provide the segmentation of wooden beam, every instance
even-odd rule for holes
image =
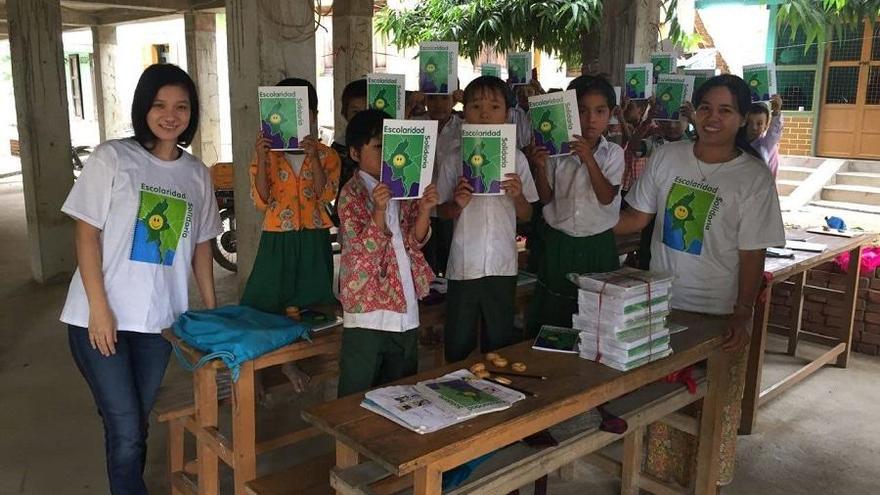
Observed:
[[[96,16],[84,11],[76,10],[62,7],[61,11],[62,27],[82,27],[96,25],[98,21]],[[7,5],[0,3],[0,22],[6,23],[7,18]]]
[[[121,8],[133,10],[171,12],[179,12],[190,10],[195,2],[191,2],[188,0],[116,0],[112,2],[99,2],[87,0],[61,0],[62,7],[84,8],[89,9],[114,8]]]
[[[761,392],[758,404],[761,405],[771,400],[787,389],[803,380],[825,365],[835,361],[842,354],[846,351],[847,346],[845,343],[841,343],[836,346],[818,358],[769,388]]]

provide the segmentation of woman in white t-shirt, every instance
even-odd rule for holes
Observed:
[[[651,270],[673,273],[670,305],[675,309],[705,314],[707,318],[722,318],[728,323],[723,349],[733,354],[730,371],[732,386],[726,396],[719,485],[732,480],[735,445],[754,307],[761,285],[766,248],[785,244],[784,228],[774,181],[762,159],[749,144],[746,134],[746,113],[751,102],[749,89],[740,77],[723,74],[707,81],[694,95],[695,117],[698,140],[694,143],[668,143],[653,154],[644,173],[625,198],[631,207],[622,212],[614,233],[623,234],[638,232],[654,218],[656,223],[651,245]],[[650,427],[646,471],[667,481],[675,480],[687,486],[692,460],[682,452],[697,452],[684,445],[693,441],[659,423]]]
[[[76,221],[77,266],[60,320],[67,324],[72,356],[91,390],[103,422],[110,492],[115,495],[147,494],[143,478],[149,416],[170,355],[171,346],[159,333],[188,308],[187,278],[191,269],[206,307],[216,306],[209,241],[221,232],[210,175],[204,164],[181,148],[189,145],[198,126],[199,107],[195,84],[185,72],[172,64],[157,64],[146,68],[137,85],[132,104],[133,138],[107,141],[96,148],[61,209]]]

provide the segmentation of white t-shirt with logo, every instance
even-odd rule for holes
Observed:
[[[785,245],[785,233],[775,183],[767,166],[760,160],[745,153],[728,162],[716,164],[699,163],[693,153],[693,143],[680,142],[667,144],[656,150],[650,159],[645,171],[627,195],[626,200],[636,210],[657,215],[651,246],[652,253],[651,270],[673,273],[671,306],[676,309],[713,314],[730,314],[734,309],[738,290],[739,250],[755,250]]]
[[[201,161],[184,151],[177,160],[164,161],[154,156],[133,139],[107,141],[95,149],[62,207],[64,213],[100,229],[105,291],[119,330],[157,334],[172,324],[188,307],[187,281],[196,244],[213,238],[222,232],[209,170]],[[89,322],[89,305],[78,268],[72,279],[60,321],[86,328]]]

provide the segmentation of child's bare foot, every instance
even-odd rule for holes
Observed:
[[[292,306],[285,308],[285,312],[286,316],[292,319],[299,321],[301,318],[300,307]]]
[[[310,376],[301,370],[295,363],[290,362],[282,365],[282,373],[286,376],[293,386],[295,392],[300,393],[306,390],[307,386],[310,381]]]

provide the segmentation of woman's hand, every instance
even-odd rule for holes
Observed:
[[[90,343],[93,349],[97,349],[103,356],[108,357],[116,354],[116,349],[115,345],[117,341],[115,318],[109,306],[104,305],[95,307],[90,306],[88,331]]]
[[[742,351],[751,339],[751,325],[753,318],[752,311],[744,311],[737,310],[730,316],[726,327],[722,349],[727,352],[734,353]]]

